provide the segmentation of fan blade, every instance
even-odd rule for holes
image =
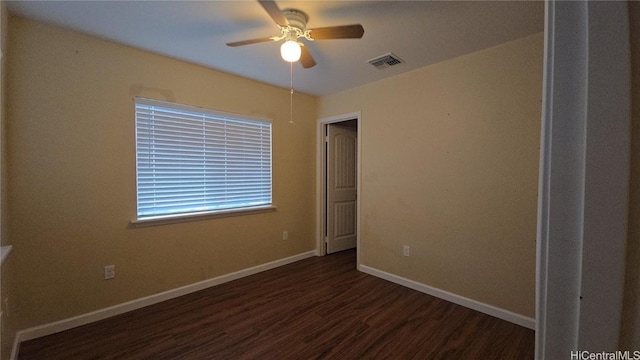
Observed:
[[[273,37],[266,37],[262,38],[259,38],[247,40],[232,42],[226,44],[227,46],[234,47],[247,45],[265,42],[272,41],[274,41]]]
[[[304,69],[305,68],[310,68],[316,65],[316,63],[306,46],[302,46],[301,49],[301,53],[300,62]]]
[[[271,17],[277,25],[284,26],[289,25],[287,18],[283,14],[283,13],[279,8],[275,1],[271,0],[257,0],[262,6],[265,10]]]
[[[361,38],[364,33],[364,29],[362,25],[358,24],[350,25],[318,28],[311,29],[310,35],[312,39],[316,40],[329,39],[336,39]]]

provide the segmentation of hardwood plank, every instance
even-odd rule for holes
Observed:
[[[534,332],[530,330],[357,271],[355,267],[355,250],[322,257],[307,259],[281,267],[60,333],[21,343],[19,360],[42,359],[168,359],[440,359],[534,359]]]

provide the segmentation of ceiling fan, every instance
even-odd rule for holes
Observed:
[[[317,64],[305,45],[297,39],[303,38],[309,41],[332,39],[355,39],[362,38],[364,31],[363,25],[358,24],[307,29],[306,24],[308,20],[308,16],[302,11],[294,9],[290,9],[280,10],[277,4],[272,0],[258,0],[258,1],[278,26],[281,32],[280,36],[275,36],[232,42],[225,44],[228,46],[234,47],[265,42],[285,40],[281,47],[281,55],[283,59],[290,62],[294,62],[299,60],[304,68],[311,68]]]

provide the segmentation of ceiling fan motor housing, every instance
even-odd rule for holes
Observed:
[[[306,28],[306,24],[308,20],[308,16],[303,12],[299,10],[293,9],[283,9],[283,14],[288,21],[290,26],[298,30],[303,33],[305,32]]]

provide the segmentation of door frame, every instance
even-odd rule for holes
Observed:
[[[326,251],[324,235],[324,228],[326,221],[326,159],[324,150],[325,136],[325,130],[328,125],[350,120],[357,120],[357,137],[356,184],[357,188],[356,211],[356,242],[357,264],[360,264],[360,247],[361,187],[361,112],[357,111],[340,115],[318,119],[317,124],[316,157],[317,170],[316,173],[316,202],[317,206],[316,219],[316,252],[317,256],[322,256],[326,255]]]
[[[536,359],[567,358],[573,350],[611,352],[618,350],[622,318],[628,222],[631,125],[629,35],[628,3],[622,2],[570,2],[551,0],[546,2],[545,27],[545,58],[542,129],[539,181],[536,288]]]

